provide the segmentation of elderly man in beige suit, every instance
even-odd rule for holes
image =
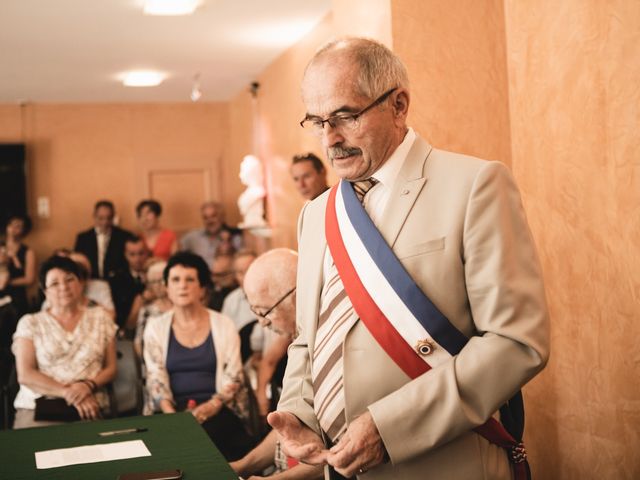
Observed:
[[[370,181],[371,188],[362,190],[364,210],[415,284],[468,342],[451,356],[429,337],[418,342],[412,354],[423,357],[432,369],[412,377],[395,362],[373,333],[377,326],[364,323],[363,311],[355,312],[360,299],[344,292],[347,280],[336,266],[325,237],[325,218],[332,195],[327,192],[305,206],[299,221],[299,261],[297,287],[297,318],[299,335],[289,349],[289,361],[278,411],[267,418],[280,435],[286,452],[310,464],[326,464],[326,478],[353,477],[369,479],[495,479],[524,478],[515,473],[523,457],[488,440],[481,426],[501,419],[502,407],[545,366],[549,353],[549,321],[539,264],[518,191],[506,166],[434,149],[406,125],[410,96],[406,70],[397,56],[375,41],[353,38],[333,42],[318,50],[305,71],[301,92],[308,113],[301,124],[319,135],[336,174],[345,182]],[[329,344],[335,348],[326,365],[318,365]],[[392,321],[401,326],[410,321],[400,310]],[[335,382],[325,390],[328,376]]]

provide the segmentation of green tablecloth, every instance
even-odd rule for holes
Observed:
[[[190,413],[132,417],[90,422],[78,422],[64,425],[9,431],[0,431],[0,480],[39,479],[51,479],[114,480],[122,473],[176,469],[184,470],[184,480],[233,480],[238,479],[223,457]],[[40,470],[36,470],[35,455],[36,451],[142,439],[152,456]],[[148,428],[146,432],[117,435],[109,437],[99,437],[98,432],[117,430],[126,428]]]

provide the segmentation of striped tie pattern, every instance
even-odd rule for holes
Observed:
[[[312,366],[312,378],[314,393],[314,409],[320,425],[331,441],[335,443],[346,430],[346,422],[344,404],[342,345],[346,334],[353,325],[357,322],[358,318],[346,293],[333,260],[322,289],[320,311],[314,347]],[[353,184],[354,190],[361,203],[368,190],[378,182],[374,179],[367,179]]]

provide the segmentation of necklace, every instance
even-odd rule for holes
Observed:
[[[173,330],[177,341],[182,345],[189,348],[193,348],[202,344],[209,335],[210,327],[208,319],[208,315],[202,315],[200,312],[195,318],[179,320],[174,317],[173,326]]]

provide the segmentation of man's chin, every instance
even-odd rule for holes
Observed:
[[[334,159],[332,162],[332,166],[334,171],[338,177],[349,180],[353,177],[357,176],[357,172],[356,163],[354,159],[356,157],[347,157],[343,159]]]

